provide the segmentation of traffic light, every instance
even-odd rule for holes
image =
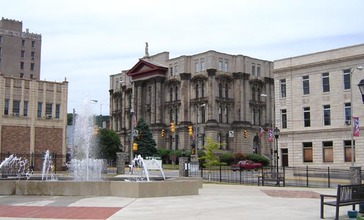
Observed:
[[[188,126],[188,133],[191,137],[193,134],[193,127],[192,126]]]
[[[249,137],[248,136],[247,130],[244,130],[244,137],[245,139]]]
[[[170,129],[173,134],[175,131],[175,125],[172,121],[170,124]]]
[[[163,128],[161,131],[161,137],[163,138],[165,135],[165,130]]]
[[[133,150],[135,153],[138,149],[138,144],[137,143],[133,143]]]

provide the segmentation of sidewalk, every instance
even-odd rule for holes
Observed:
[[[0,219],[103,219],[116,220],[121,219],[144,220],[177,219],[175,220],[204,219],[214,220],[229,219],[271,219],[284,220],[299,219],[306,220],[319,219],[320,200],[319,193],[331,194],[335,194],[336,189],[301,188],[287,187],[271,187],[238,185],[204,184],[199,195],[191,196],[174,197],[142,198],[138,199],[117,197],[80,197],[58,196],[54,197],[16,196],[4,196],[0,197]],[[325,207],[325,219],[334,219],[335,208],[331,207]],[[340,207],[340,219],[348,219],[346,216],[347,210],[350,210],[352,206]]]

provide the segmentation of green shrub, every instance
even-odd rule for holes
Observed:
[[[222,154],[220,158],[220,161],[226,163],[227,165],[231,165],[234,161],[234,157],[233,154],[229,153],[224,153],[226,154]]]

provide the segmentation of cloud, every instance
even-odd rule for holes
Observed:
[[[361,12],[364,2],[360,0],[309,0],[305,1],[277,0],[268,1],[262,0],[230,0],[220,1],[198,0],[173,1],[161,0],[113,0],[103,1],[89,0],[67,1],[54,0],[50,1],[42,0],[2,1],[0,12],[4,17],[23,21],[23,26],[33,32],[42,34],[42,79],[62,81],[66,76],[69,81],[69,100],[77,102],[88,95],[108,103],[109,75],[131,68],[144,54],[144,44],[149,41],[149,51],[151,55],[169,50],[171,58],[183,55],[191,55],[211,50],[234,54],[241,54],[267,60],[272,60],[346,46],[363,43],[364,31],[361,27],[364,20],[364,13]],[[108,114],[108,109],[102,107],[103,114]]]

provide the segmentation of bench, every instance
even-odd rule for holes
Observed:
[[[327,195],[321,194],[320,197],[321,202],[320,213],[320,218],[323,219],[324,217],[324,205],[332,206],[336,207],[335,218],[335,220],[338,220],[339,214],[339,207],[342,206],[347,206],[352,205],[354,211],[355,209],[355,205],[357,204],[364,203],[364,184],[359,184],[355,185],[338,185],[337,190],[337,195]],[[325,200],[326,197],[331,198],[329,201]]]
[[[265,183],[266,182],[270,182],[277,183],[274,185],[279,186],[282,181],[284,187],[285,185],[285,179],[283,173],[279,173],[278,176],[277,176],[275,172],[263,172],[261,176],[258,176],[258,186],[262,185],[263,187]]]

